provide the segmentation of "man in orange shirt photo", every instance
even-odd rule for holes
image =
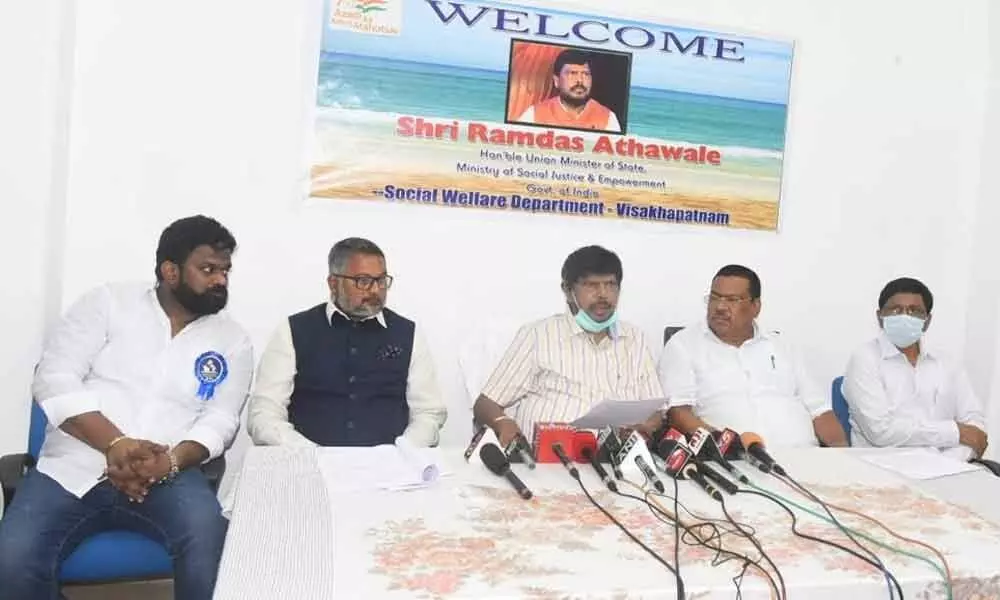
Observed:
[[[527,108],[516,121],[549,126],[599,130],[620,134],[622,130],[619,120],[613,111],[591,98],[592,85],[591,60],[589,53],[576,49],[566,49],[557,56],[553,65],[553,83],[558,93]]]

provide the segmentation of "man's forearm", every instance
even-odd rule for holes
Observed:
[[[172,451],[177,461],[178,469],[182,471],[187,468],[199,465],[209,458],[209,450],[199,443],[188,440],[180,442]]]
[[[473,408],[475,424],[482,425],[493,426],[496,420],[505,414],[504,409],[499,405],[484,395],[480,395],[477,399]]]
[[[96,411],[81,414],[68,418],[60,425],[60,429],[72,436],[86,443],[101,453],[106,453],[111,442],[124,434],[121,430],[101,413]]]
[[[849,444],[846,434],[835,415],[832,411],[828,411],[815,418],[813,422],[815,434],[819,441],[826,446],[831,447],[847,447]]]
[[[694,414],[693,409],[689,406],[677,406],[669,409],[667,414],[670,425],[685,434],[689,434],[694,431],[700,428],[704,428],[711,431],[713,428]]]

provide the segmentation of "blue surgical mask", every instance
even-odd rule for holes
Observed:
[[[582,309],[574,296],[573,300],[577,307],[577,311],[574,317],[577,323],[586,331],[593,333],[597,333],[605,331],[617,323],[618,317],[617,311],[614,311],[606,320],[599,322],[593,319],[586,311]]]
[[[905,348],[910,346],[919,341],[922,336],[925,320],[917,317],[905,314],[883,316],[882,323],[883,329],[888,339],[898,348]]]

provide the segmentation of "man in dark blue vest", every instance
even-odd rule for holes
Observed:
[[[329,254],[329,301],[289,317],[279,327],[262,356],[248,412],[248,432],[257,445],[342,446],[368,446],[393,443],[399,435],[418,446],[435,446],[447,415],[428,348],[413,322],[385,307],[387,292],[394,278],[387,274],[384,253],[373,242],[360,238],[347,238],[334,245]]]

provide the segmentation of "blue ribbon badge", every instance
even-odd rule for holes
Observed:
[[[202,400],[210,400],[214,394],[215,388],[218,384],[223,382],[228,374],[228,367],[225,358],[217,352],[211,351],[202,354],[195,360],[194,371],[195,376],[199,382],[198,395]]]

